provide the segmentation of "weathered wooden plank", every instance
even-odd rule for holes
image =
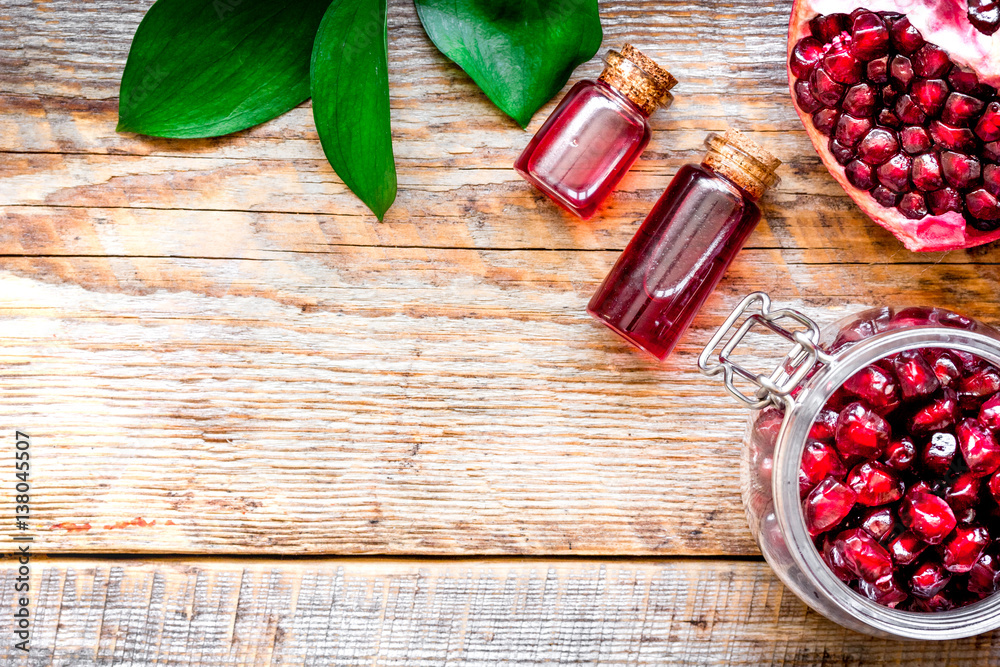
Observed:
[[[656,665],[912,665],[997,665],[1000,659],[997,634],[944,643],[897,642],[874,639],[844,629],[816,615],[783,588],[762,562],[672,561],[493,561],[329,560],[282,561],[230,560],[93,561],[54,559],[35,563],[32,652],[26,663],[12,647],[10,612],[0,613],[0,665],[93,667],[109,665],[221,666],[226,665],[482,665],[600,665],[604,667]],[[0,608],[12,609],[12,568],[0,569]]]

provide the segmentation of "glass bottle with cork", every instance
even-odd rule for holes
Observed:
[[[588,312],[628,341],[662,361],[667,358],[760,220],[761,212],[757,203],[767,189],[779,181],[774,171],[782,162],[737,130],[729,129],[723,135],[711,134],[705,142],[708,150],[700,165],[690,164],[681,167],[589,303]]]
[[[669,91],[678,83],[671,74],[631,45],[626,43],[620,52],[611,49],[604,58],[605,68],[597,81],[583,79],[571,89],[535,135],[515,163],[515,169],[527,180],[564,208],[581,218],[588,219],[617,185],[649,143],[651,134],[648,118],[659,107],[669,107],[673,99]]]

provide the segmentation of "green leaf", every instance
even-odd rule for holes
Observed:
[[[142,20],[134,36],[121,84],[118,130],[155,136],[182,138],[217,136],[248,128],[284,113],[309,97],[309,61],[313,37],[331,0],[157,0]]]
[[[313,48],[311,70],[311,86],[314,118],[324,151],[331,165],[343,181],[371,210],[381,220],[395,199],[397,186],[391,139],[389,94],[387,64],[387,0],[337,0],[329,8],[320,25]]]
[[[560,90],[576,67],[595,55],[603,39],[596,0],[415,0],[419,16],[427,34],[441,52],[465,70],[494,103],[524,128],[534,113]]]

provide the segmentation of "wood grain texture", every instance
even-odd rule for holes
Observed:
[[[737,465],[743,413],[716,385],[693,371],[696,351],[741,295],[759,288],[826,321],[867,304],[931,302],[1000,322],[996,249],[914,256],[862,216],[820,166],[787,100],[783,59],[787,3],[602,2],[607,48],[629,40],[669,67],[681,81],[673,108],[654,117],[654,141],[601,216],[588,224],[569,219],[518,178],[509,166],[529,137],[490,105],[464,74],[434,50],[405,0],[390,2],[390,78],[401,195],[383,225],[365,212],[324,161],[307,104],[272,122],[227,138],[182,142],[115,134],[118,82],[132,33],[150,1],[5,0],[0,9],[0,361],[3,372],[0,423],[33,434],[36,548],[53,552],[726,555],[755,553],[737,495]],[[705,133],[735,122],[783,157],[782,183],[766,201],[767,218],[669,364],[645,361],[584,315],[586,301],[678,166],[700,156]],[[599,72],[596,58],[579,69],[577,78]],[[532,121],[535,131],[553,104]]]
[[[34,564],[38,591],[32,611],[35,630],[28,660],[11,649],[12,569],[0,569],[0,665],[95,667],[109,665],[155,665],[217,667],[224,665],[442,666],[597,665],[604,667],[742,665],[833,665],[980,666],[1000,664],[1000,639],[995,635],[932,644],[878,640],[848,631],[813,613],[781,586],[763,563],[682,561],[612,562],[512,560],[460,561],[311,560],[276,563],[249,560],[139,561],[104,562],[56,559]]]

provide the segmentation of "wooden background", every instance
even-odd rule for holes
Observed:
[[[430,44],[407,0],[389,1],[390,85],[400,196],[380,225],[345,188],[323,158],[308,103],[261,127],[217,140],[171,141],[116,134],[118,84],[132,34],[150,0],[0,0],[0,421],[11,452],[15,428],[32,434],[34,550],[49,556],[35,561],[33,665],[324,665],[1000,664],[1000,635],[934,645],[873,640],[829,624],[784,590],[761,560],[747,530],[737,489],[743,410],[694,368],[699,347],[744,294],[757,288],[826,322],[869,304],[920,303],[947,306],[999,324],[997,249],[914,255],[859,213],[818,161],[788,100],[783,55],[789,3],[602,0],[606,49],[630,40],[680,78],[674,107],[653,117],[653,142],[600,216],[584,224],[562,213],[518,178],[510,166],[529,138]],[[700,158],[704,135],[732,122],[783,158],[782,182],[765,201],[766,218],[671,360],[661,366],[638,355],[585,315],[585,304],[677,167]],[[20,666],[7,613],[0,615],[0,662]],[[11,560],[0,569],[0,607],[13,606]],[[4,499],[0,533],[9,545],[11,502]],[[570,81],[601,71],[596,57]],[[555,103],[548,104],[528,127],[536,130]]]

